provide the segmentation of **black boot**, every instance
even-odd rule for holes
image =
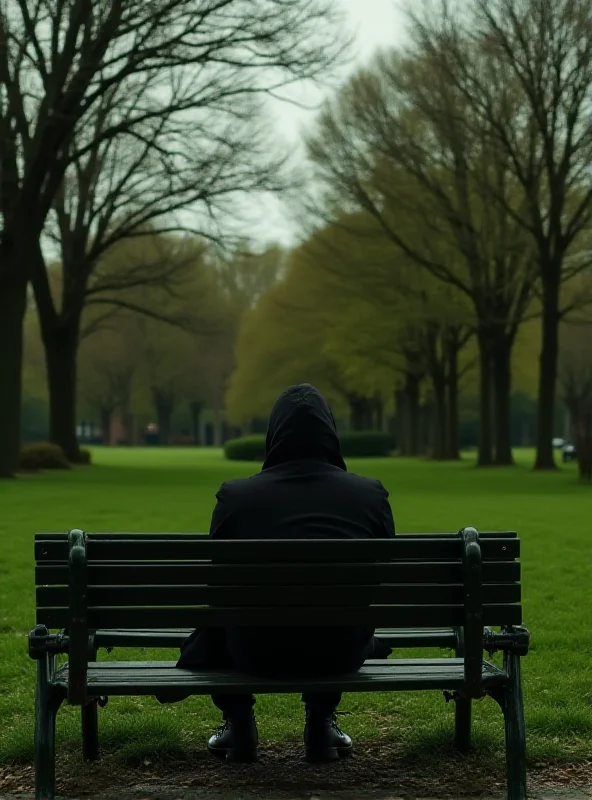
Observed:
[[[245,712],[227,715],[218,732],[211,737],[208,743],[208,751],[218,757],[237,763],[253,763],[257,761],[258,732],[253,712],[249,709]]]
[[[335,713],[320,713],[307,707],[306,714],[306,721],[304,730],[305,760],[312,763],[325,762],[331,762],[350,755],[352,751],[352,739],[338,728]]]

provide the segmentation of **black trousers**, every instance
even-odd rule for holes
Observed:
[[[328,631],[311,630],[286,633],[275,629],[227,630],[220,628],[195,630],[182,645],[177,667],[196,670],[211,668],[237,668],[246,673],[262,677],[313,678],[333,676],[357,671],[367,658],[386,658],[391,652],[391,648],[376,639],[371,629],[332,629]],[[255,699],[251,694],[212,694],[212,701],[222,712],[224,717],[249,710],[255,705]],[[306,692],[301,699],[312,713],[328,715],[335,711],[341,700],[341,692]]]

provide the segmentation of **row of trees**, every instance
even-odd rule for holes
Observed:
[[[150,234],[190,230],[202,243],[220,239],[220,220],[236,216],[237,198],[277,189],[285,184],[284,162],[266,128],[261,101],[295,80],[314,79],[339,60],[344,46],[333,0],[156,0],[142,3],[135,0],[5,0],[0,7],[0,340],[3,355],[0,385],[0,477],[10,477],[18,465],[24,321],[32,287],[45,351],[50,397],[50,435],[75,462],[78,451],[75,433],[76,356],[88,309],[96,328],[118,308],[164,318],[168,315],[142,303],[142,290],[159,287],[165,292],[179,291],[194,255],[175,245],[173,252],[155,253]],[[126,242],[140,238],[146,254],[141,260],[127,257]]]
[[[76,419],[91,421],[100,428],[104,442],[110,441],[110,431],[117,430],[116,440],[132,444],[140,441],[148,423],[157,422],[159,444],[171,444],[182,429],[184,441],[200,442],[203,411],[212,420],[213,438],[219,444],[225,415],[225,398],[227,383],[235,365],[234,350],[237,333],[246,312],[252,308],[281,271],[285,256],[280,248],[274,246],[258,252],[243,250],[223,260],[205,247],[184,242],[183,264],[189,273],[179,292],[163,292],[161,286],[129,289],[118,293],[120,304],[111,309],[108,316],[87,308],[78,351],[76,377]],[[25,396],[39,412],[34,420],[26,420],[36,437],[44,429],[48,395],[47,369],[37,315],[32,307],[26,318],[25,375]],[[130,264],[144,265],[147,245],[157,253],[174,252],[176,237],[157,235],[126,245],[126,256]],[[65,430],[70,433],[70,419],[62,409],[60,416],[66,424]],[[143,309],[141,314],[133,310],[141,304]],[[110,256],[120,258],[117,248]]]
[[[404,289],[391,281],[392,254],[389,242],[368,226],[363,230],[361,216],[357,221],[349,217],[342,227],[332,226],[321,230],[288,255],[286,271],[243,321],[237,345],[237,366],[232,376],[227,401],[231,421],[245,425],[251,418],[264,416],[281,387],[293,382],[314,381],[329,396],[340,419],[348,419],[352,429],[383,428],[394,415],[396,421],[395,436],[401,454],[412,455],[428,452],[440,460],[459,457],[461,413],[479,394],[474,318],[462,298],[434,279],[409,266],[405,273],[407,283]],[[530,397],[536,394],[537,327],[534,320],[521,329],[514,353],[515,389]],[[509,438],[510,418],[502,430]]]
[[[323,190],[312,209],[331,225],[348,225],[352,210],[369,218],[391,245],[390,271],[381,278],[411,298],[427,275],[464,308],[453,324],[437,315],[449,363],[470,331],[475,335],[479,367],[480,423],[479,464],[509,464],[512,460],[508,430],[512,353],[520,327],[531,316],[541,317],[536,468],[552,468],[561,319],[575,319],[590,300],[590,253],[592,134],[592,3],[588,0],[435,0],[412,5],[409,17],[410,45],[385,53],[351,79],[327,106],[308,148]]]
[[[272,146],[257,99],[291,80],[314,77],[340,58],[336,20],[329,0],[200,0],[160,0],[146,5],[126,0],[56,4],[40,0],[8,0],[0,14],[0,336],[6,354],[0,390],[0,476],[10,475],[17,464],[23,327],[31,288],[43,344],[50,399],[50,436],[75,462],[77,388],[100,396],[100,381],[118,360],[121,380],[135,374],[166,432],[173,398],[183,395],[197,410],[202,392],[187,383],[219,366],[217,404],[236,360],[227,398],[231,418],[238,423],[265,414],[277,390],[290,381],[318,382],[357,428],[384,424],[385,414],[396,411],[401,451],[417,454],[429,427],[431,452],[438,458],[458,457],[460,391],[476,393],[480,407],[479,465],[512,463],[510,401],[520,382],[538,381],[537,468],[552,468],[558,376],[581,442],[591,440],[587,382],[590,279],[592,27],[592,0],[430,0],[411,6],[408,47],[383,53],[349,80],[326,107],[308,144],[314,191],[298,190],[303,239],[287,260],[277,251],[220,258],[221,221],[231,219],[239,198],[287,185],[285,163]],[[119,407],[125,417],[131,390],[112,377]],[[85,349],[89,373],[76,375],[80,341]]]
[[[88,309],[78,363],[78,416],[96,421],[107,434],[115,415],[122,426],[118,438],[131,443],[148,422],[158,422],[160,442],[199,441],[203,411],[217,433],[209,443],[219,443],[225,419],[245,431],[254,420],[265,418],[276,394],[288,383],[314,380],[331,399],[339,419],[355,430],[388,429],[394,432],[401,454],[416,455],[427,452],[437,459],[458,458],[460,441],[475,442],[471,421],[473,398],[478,397],[478,352],[470,310],[462,307],[462,298],[428,275],[409,269],[405,292],[387,282],[391,268],[390,244],[372,231],[350,217],[345,230],[325,228],[289,254],[276,247],[260,252],[244,251],[223,262],[206,249],[184,242],[184,250],[192,254],[190,276],[181,293],[163,293],[160,287],[129,290],[119,296],[126,307],[115,309],[107,320]],[[584,392],[592,374],[592,348],[588,328],[570,324],[563,327],[562,378],[563,395],[574,420],[590,404]],[[536,318],[521,328],[513,357],[514,387],[527,395],[536,395],[536,353],[540,343]],[[27,320],[26,387],[28,396],[43,399],[47,385],[37,316],[32,308]],[[135,240],[133,248],[126,248],[130,263],[145,258],[146,241]],[[176,239],[153,236],[152,248],[172,252]],[[512,422],[514,439],[525,434],[516,430],[516,422],[527,418],[515,407]],[[141,302],[147,311],[140,315],[126,308]]]
[[[438,458],[458,455],[458,387],[468,369],[477,366],[480,428],[478,464],[512,464],[510,402],[516,383],[516,348],[522,336],[536,341],[538,415],[536,467],[552,469],[558,387],[568,403],[580,452],[590,449],[589,395],[591,274],[592,150],[592,3],[588,0],[468,0],[435,0],[410,5],[408,46],[383,53],[352,77],[325,109],[308,144],[317,183],[304,211],[310,234],[294,260],[292,273],[250,320],[239,346],[239,364],[229,398],[236,415],[267,362],[302,377],[312,368],[311,357],[322,380],[329,381],[340,396],[386,397],[395,388],[404,451],[416,452],[427,377],[434,418],[432,451]],[[295,333],[298,327],[288,310],[306,326],[305,339]]]

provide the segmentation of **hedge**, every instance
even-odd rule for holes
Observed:
[[[79,458],[77,464],[84,466],[89,466],[92,462],[92,456],[91,451],[85,448],[79,448]]]
[[[34,471],[44,469],[69,469],[70,465],[62,449],[57,445],[49,443],[37,443],[26,445],[21,449],[20,460],[20,469],[26,471]]]
[[[394,446],[391,435],[367,430],[366,432],[353,432],[343,433],[340,437],[342,454],[347,458],[356,457],[384,457],[390,454]],[[240,438],[228,440],[225,444],[225,455],[228,460],[237,460],[263,462],[265,455],[265,443],[266,437],[262,435],[251,435]]]
[[[265,445],[266,439],[265,435],[251,435],[243,437],[227,440],[224,446],[225,455],[227,459],[232,460],[254,461],[263,462],[265,455]]]
[[[364,431],[362,432],[350,432],[342,434],[340,437],[342,453],[345,457],[388,457],[394,448],[393,438],[389,434],[372,431]]]

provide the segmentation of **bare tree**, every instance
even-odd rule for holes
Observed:
[[[337,21],[333,0],[220,0],[72,0],[68,3],[48,0],[0,0],[0,208],[2,219],[0,242],[0,340],[4,353],[3,374],[0,383],[0,476],[10,476],[18,459],[23,316],[26,304],[26,289],[34,268],[39,269],[39,242],[45,222],[62,184],[68,166],[90,153],[99,141],[106,141],[133,129],[136,133],[156,119],[208,106],[208,86],[217,86],[216,97],[209,102],[212,112],[223,106],[232,113],[233,100],[247,95],[276,93],[290,81],[318,77],[342,52],[335,25]],[[92,113],[116,86],[123,101],[118,117],[97,134],[89,122]],[[150,84],[148,96],[130,112],[140,83]]]
[[[321,178],[334,196],[371,214],[398,252],[465,296],[473,307],[480,358],[480,386],[481,420],[479,452],[479,465],[512,463],[510,436],[511,352],[519,328],[533,296],[536,274],[533,249],[523,229],[514,219],[522,202],[507,154],[490,135],[487,124],[480,124],[461,94],[432,53],[421,51],[405,57],[396,52],[379,56],[373,68],[357,74],[320,118],[318,132],[310,143],[310,154]],[[495,98],[506,114],[514,113],[516,106],[509,94]],[[497,195],[503,196],[506,204],[492,202]]]
[[[122,293],[141,286],[175,287],[187,273],[182,262],[162,252],[156,260],[131,262],[105,274],[101,272],[102,258],[118,243],[145,235],[149,225],[151,233],[168,233],[189,227],[204,240],[219,237],[219,219],[238,194],[277,189],[281,184],[281,160],[265,156],[270,150],[268,138],[260,128],[257,111],[250,96],[234,101],[231,114],[220,96],[220,86],[209,86],[203,100],[207,108],[194,107],[191,114],[169,113],[122,131],[118,136],[102,141],[99,134],[121,116],[119,109],[126,106],[117,86],[105,96],[90,119],[94,145],[68,167],[61,187],[55,199],[46,229],[61,251],[62,288],[59,306],[51,294],[47,266],[40,257],[33,272],[33,283],[46,352],[50,393],[50,440],[60,445],[71,462],[78,459],[75,410],[76,355],[83,312],[86,307],[118,308],[149,313]],[[128,116],[133,116],[150,94],[150,81],[137,85],[134,101],[128,97]],[[78,148],[76,135],[72,147]]]
[[[552,444],[557,375],[559,321],[567,309],[561,307],[561,284],[590,265],[589,250],[578,246],[592,221],[592,183],[589,172],[592,159],[592,5],[586,0],[472,0],[461,8],[448,0],[428,4],[426,13],[415,17],[414,31],[423,51],[433,54],[481,124],[486,124],[490,139],[503,153],[524,200],[520,207],[509,204],[500,192],[494,198],[528,234],[536,249],[536,265],[542,288],[542,347],[540,359],[539,402],[536,468],[555,468]],[[496,98],[507,93],[507,85],[514,85],[521,113],[508,114],[509,105],[500,106]],[[475,59],[476,50],[484,54],[482,59]]]

